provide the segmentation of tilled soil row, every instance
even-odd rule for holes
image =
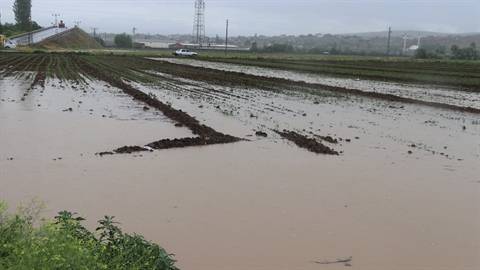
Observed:
[[[43,88],[45,87],[45,85],[46,75],[44,71],[39,71],[35,76],[33,81],[30,87],[30,89],[32,89],[36,86],[38,85]]]

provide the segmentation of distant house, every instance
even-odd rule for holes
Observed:
[[[171,44],[167,47],[170,49],[176,49],[174,50],[183,49],[194,49],[199,48],[202,46],[199,44],[188,43],[184,43],[176,42],[178,43]]]
[[[145,40],[140,42],[143,43],[145,47],[145,48],[152,49],[166,49],[168,48],[170,43],[166,42],[156,41],[149,41]]]
[[[134,48],[138,49],[142,49],[146,48],[146,45],[144,43],[140,42],[134,42],[133,45]]]
[[[170,49],[176,49],[174,50],[185,48],[183,44],[178,42],[177,43],[171,44],[167,47]]]

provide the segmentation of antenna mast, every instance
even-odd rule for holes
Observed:
[[[195,43],[199,44],[200,48],[201,47],[205,40],[205,0],[196,0],[195,3],[195,11],[194,20],[193,35],[195,39]]]

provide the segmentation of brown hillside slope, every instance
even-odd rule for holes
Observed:
[[[53,50],[72,49],[82,50],[89,49],[99,49],[103,47],[97,42],[89,35],[84,31],[77,27],[68,31],[47,39],[35,45],[35,47],[43,49]]]

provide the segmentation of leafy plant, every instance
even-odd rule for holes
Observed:
[[[39,211],[23,211],[12,215],[6,214],[7,208],[5,203],[0,202],[0,269],[72,269],[76,270],[101,269],[130,269],[177,270],[172,254],[168,254],[165,250],[156,244],[146,240],[138,234],[130,235],[122,232],[118,222],[114,221],[114,217],[108,216],[98,222],[97,234],[90,231],[81,224],[85,219],[72,212],[65,211],[59,212],[52,222],[46,222],[37,227],[33,226],[36,217],[31,215]]]

